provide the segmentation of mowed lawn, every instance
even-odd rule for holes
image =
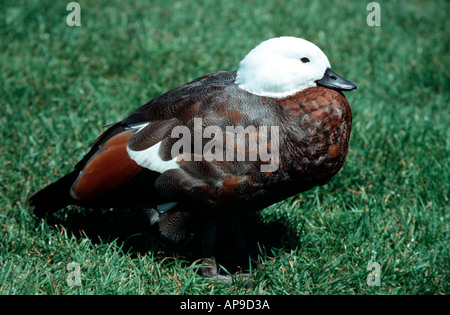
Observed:
[[[449,294],[449,238],[450,70],[450,3],[446,1],[380,1],[381,27],[369,27],[366,22],[368,1],[165,1],[81,1],[81,27],[69,27],[66,23],[68,1],[6,0],[0,2],[0,294]],[[343,169],[329,184],[290,198],[257,214],[251,239],[262,253],[252,261],[249,280],[227,283],[203,278],[197,273],[198,265],[177,251],[163,255],[158,244],[148,243],[138,214],[123,210],[94,211],[71,207],[59,212],[51,222],[35,220],[27,201],[31,194],[70,171],[107,124],[120,120],[153,97],[202,75],[221,70],[235,70],[246,53],[262,40],[282,35],[302,37],[316,43],[327,55],[335,71],[358,84],[358,90],[345,93],[354,114],[349,154]],[[72,278],[67,266],[73,261],[80,266],[80,286],[71,286],[66,280]],[[376,270],[379,265],[380,282],[377,286],[370,275]]]

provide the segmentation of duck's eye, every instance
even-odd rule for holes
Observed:
[[[304,63],[309,63],[310,61],[310,59],[306,57],[302,57],[304,58],[301,58],[301,61]]]

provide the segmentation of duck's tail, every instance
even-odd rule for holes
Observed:
[[[29,203],[34,209],[34,213],[37,217],[42,218],[55,212],[65,207],[73,202],[73,198],[71,197],[70,192],[71,187],[78,176],[79,171],[73,171],[55,182],[49,185],[35,194],[29,199]]]

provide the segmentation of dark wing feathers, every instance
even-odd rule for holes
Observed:
[[[147,134],[153,142],[160,140],[167,135],[158,128],[167,125],[166,119],[173,124],[178,117],[185,121],[198,113],[199,105],[192,101],[191,96],[197,93],[202,94],[214,86],[226,86],[234,81],[235,72],[220,72],[208,75],[169,91],[154,99],[140,108],[120,122],[113,124],[93,142],[89,151],[75,166],[74,171],[30,197],[30,203],[35,209],[36,215],[43,216],[47,212],[51,213],[70,204],[80,204],[86,206],[99,207],[120,205],[119,198],[115,198],[113,193],[116,188],[120,188],[124,193],[135,192],[130,195],[133,200],[125,201],[125,206],[141,202],[139,192],[146,187],[147,194],[154,186],[154,182],[159,175],[147,170],[142,170],[138,173],[139,168],[126,156],[126,146],[123,142],[104,146],[112,139],[125,139],[124,135],[132,135],[127,139],[138,143],[141,137],[131,137],[136,130],[128,131],[134,127],[149,122],[154,124],[147,128]],[[89,176],[83,178],[83,171],[87,168]],[[155,195],[155,200],[149,202],[153,204],[159,201]],[[114,177],[117,183],[110,183]],[[152,198],[144,194],[147,200]],[[85,191],[81,192],[84,185]],[[85,198],[94,200],[86,201]],[[78,194],[78,198],[72,198]],[[116,166],[110,168],[105,166]],[[122,180],[117,180],[118,176]],[[103,199],[102,194],[106,195]]]

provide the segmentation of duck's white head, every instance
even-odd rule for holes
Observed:
[[[241,88],[249,92],[257,95],[278,98],[282,98],[294,94],[307,88],[314,87],[320,85],[339,90],[351,90],[357,88],[355,83],[344,79],[332,71],[329,60],[319,47],[309,41],[299,38],[288,36],[269,39],[263,42],[253,49],[247,55],[240,63],[235,83]]]

